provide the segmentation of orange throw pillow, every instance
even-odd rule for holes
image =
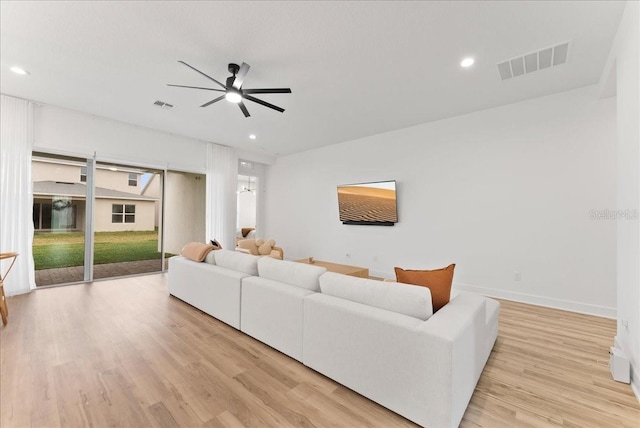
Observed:
[[[433,312],[435,312],[444,306],[449,302],[455,265],[454,263],[444,268],[433,270],[407,270],[397,267],[394,268],[395,270],[397,282],[428,287],[430,290],[432,297]]]
[[[206,257],[209,252],[215,249],[214,245],[210,245],[199,242],[191,242],[182,249],[181,254],[184,257],[198,262],[202,262]]]

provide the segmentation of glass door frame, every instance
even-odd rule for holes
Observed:
[[[94,250],[94,235],[95,189],[95,175],[96,169],[95,154],[93,158],[87,158],[86,191],[86,197],[85,208],[86,212],[85,217],[85,232],[84,263],[84,281],[88,282],[93,280]]]
[[[160,243],[160,261],[161,267],[158,271],[104,278],[94,278],[94,273],[93,269],[94,265],[95,235],[95,206],[96,198],[93,197],[91,203],[93,207],[92,209],[91,226],[92,231],[90,252],[91,266],[88,270],[85,263],[85,282],[105,280],[122,277],[160,273],[166,272],[165,263],[165,215],[166,183],[168,170],[166,166],[162,166],[118,159],[98,156],[94,154],[91,171],[92,178],[91,186],[94,197],[96,185],[96,172],[98,164],[103,164],[126,168],[134,168],[154,170],[155,173],[161,176],[160,197],[158,234],[158,238]],[[87,186],[89,186],[89,178],[87,175]],[[86,171],[90,171],[89,165]],[[85,247],[85,253],[89,249]],[[90,276],[86,275],[90,272]]]
[[[168,166],[161,166],[126,160],[103,157],[99,156],[94,152],[93,156],[89,156],[85,153],[83,154],[52,150],[48,148],[33,147],[31,157],[37,157],[66,158],[75,159],[79,162],[86,161],[86,170],[85,220],[83,282],[90,282],[111,279],[107,278],[94,279],[95,216],[96,197],[96,167],[97,163],[117,164],[129,167],[154,170],[162,177],[162,184],[160,190],[161,199],[159,208],[158,229],[158,237],[160,241],[161,269],[156,272],[150,272],[145,274],[166,272],[165,263],[165,245],[164,241],[165,231],[165,217],[166,183],[168,171]],[[45,288],[76,283],[78,282],[64,283],[40,286],[37,288]]]

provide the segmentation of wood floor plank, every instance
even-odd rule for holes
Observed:
[[[159,427],[164,428],[173,428],[179,425],[169,410],[164,404],[163,402],[158,402],[148,407],[148,411],[151,415],[153,419]]]
[[[258,341],[168,295],[165,275],[152,275],[41,290],[7,299],[12,312],[7,325],[0,328],[0,426],[9,428],[34,426],[47,427],[117,426],[198,427],[414,427],[413,423],[344,387]],[[640,427],[640,405],[628,385],[612,381],[608,368],[608,351],[616,331],[616,321],[502,300],[498,339],[462,421],[461,427]]]

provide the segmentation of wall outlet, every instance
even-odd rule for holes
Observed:
[[[514,275],[514,281],[521,281],[521,273],[519,272],[515,272]]]
[[[629,332],[629,330],[628,321],[624,319],[622,319],[621,322],[622,326],[625,330],[625,331]]]

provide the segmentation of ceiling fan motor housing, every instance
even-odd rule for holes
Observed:
[[[241,67],[237,64],[233,63],[229,63],[228,66],[228,71],[232,73],[235,76],[238,72],[240,68]]]

